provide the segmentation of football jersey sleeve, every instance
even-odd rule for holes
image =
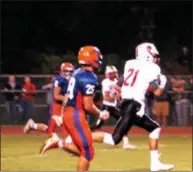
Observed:
[[[54,83],[54,87],[59,87],[59,80],[57,79],[55,79]]]
[[[83,96],[90,95],[94,95],[96,90],[96,88],[98,85],[98,80],[94,78],[90,77],[88,78],[86,78],[82,80],[81,85],[82,89],[81,90]]]
[[[102,86],[103,93],[104,92],[109,92],[110,90],[110,82],[109,84],[108,80],[104,79],[101,84]]]
[[[54,82],[54,87],[63,87],[63,84],[64,78],[58,78],[60,77],[56,78],[56,80]]]
[[[148,77],[149,82],[156,81],[154,80],[158,81],[159,79],[160,74],[161,76],[161,70],[159,66],[153,63],[152,62],[151,66],[148,67],[149,70],[147,71],[149,71],[147,75]]]
[[[64,82],[63,81],[59,81],[59,82],[58,86],[62,88],[64,84]]]

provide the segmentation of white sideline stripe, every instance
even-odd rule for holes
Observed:
[[[38,154],[34,154],[36,155],[29,155],[19,156],[15,158],[24,158],[28,159],[35,158],[42,158],[47,156],[48,155],[44,155],[42,156]],[[14,158],[16,157],[5,157],[0,159],[3,161],[6,160],[11,160],[18,161]]]
[[[38,158],[42,158],[47,156],[47,154],[46,154],[42,156],[38,154],[33,154],[35,155],[30,155],[18,156],[17,158],[23,158],[27,159]],[[121,149],[123,150],[123,148],[119,148],[120,149],[99,149],[95,151],[98,152],[119,152],[120,150]],[[1,161],[9,160],[13,160],[17,162],[18,162],[16,158],[15,157],[3,157],[2,156]],[[142,150],[140,149],[148,149],[148,146],[146,145],[141,145],[139,148],[138,146],[136,150],[138,149]],[[166,145],[164,144],[160,144],[159,147],[166,147]]]

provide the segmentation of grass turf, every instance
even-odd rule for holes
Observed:
[[[58,171],[65,170],[76,170],[77,157],[71,156],[62,150],[58,149],[49,151],[43,158],[38,155],[40,146],[46,137],[41,135],[37,136],[33,135],[2,135],[1,140],[1,170],[50,170]],[[95,155],[94,159],[91,163],[90,170],[114,170],[112,171],[121,170],[149,170],[149,152],[147,142],[147,136],[131,136],[132,142],[137,145],[141,149],[130,151],[132,150],[122,150],[121,144],[115,147],[108,146],[103,144],[95,144]],[[160,140],[160,152],[162,153],[161,158],[164,162],[169,163],[173,163],[175,166],[175,171],[180,170],[192,170],[192,136],[162,136]]]

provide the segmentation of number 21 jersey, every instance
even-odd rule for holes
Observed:
[[[78,68],[74,73],[71,79],[70,80],[68,87],[68,91],[69,97],[67,102],[67,106],[71,106],[80,109],[84,109],[83,104],[83,96],[91,96],[95,94],[96,87],[97,87],[99,83],[98,84],[98,79],[96,75],[93,72],[85,70],[82,68]]]
[[[140,102],[138,103],[143,103],[145,99],[145,97],[146,91],[149,86],[149,83],[155,80],[158,80],[160,75],[161,71],[160,67],[156,64],[155,63],[139,60],[130,60],[126,62],[124,70],[124,76],[123,74],[124,79],[122,87],[121,95],[122,99],[135,99],[133,100]]]

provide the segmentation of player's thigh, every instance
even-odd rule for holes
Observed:
[[[119,109],[115,107],[111,107],[109,113],[110,111],[110,117],[111,115],[114,119],[119,120],[120,116],[121,118],[121,113]]]
[[[67,130],[67,131],[71,136],[73,141],[81,151],[81,155],[85,157],[87,160],[91,160],[93,158],[94,152],[92,137],[91,131],[89,127],[88,123],[85,116],[85,112],[77,109],[75,108],[67,108],[64,113],[63,118],[65,127]]]
[[[118,120],[113,133],[114,137],[116,135],[118,135],[122,137],[126,134],[127,134],[127,133],[133,125],[135,121],[136,115],[136,108],[134,104],[130,101],[125,101],[120,110],[120,112],[122,115],[119,120]]]
[[[144,115],[141,117],[137,117],[139,118],[135,121],[135,125],[146,130],[146,131],[151,132],[157,128],[158,128],[160,127],[158,123],[150,118],[148,115]]]
[[[62,105],[60,104],[54,103],[52,111],[52,115],[59,116],[61,115],[61,111]]]

